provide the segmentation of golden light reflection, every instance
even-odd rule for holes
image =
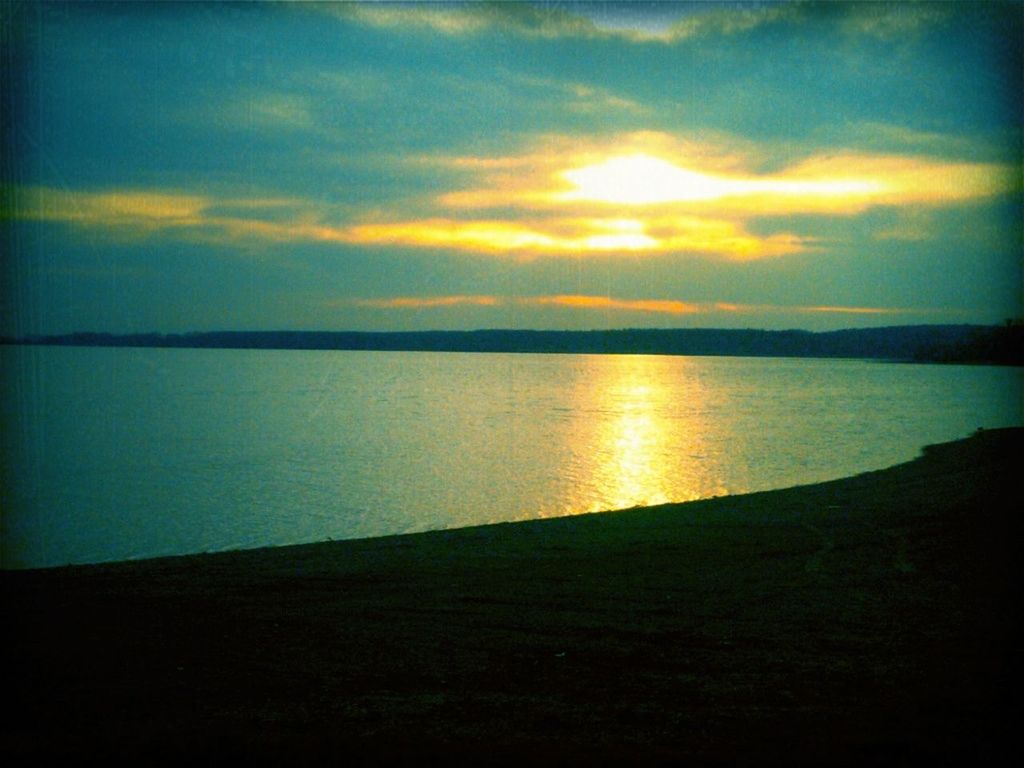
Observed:
[[[650,392],[646,387],[638,386],[623,392],[628,401],[623,404],[623,411],[609,431],[606,444],[607,464],[602,468],[605,479],[604,492],[611,501],[613,508],[627,507],[639,504],[652,504],[663,503],[671,500],[665,480],[660,474],[657,460],[659,443],[664,439],[662,422],[652,413]]]
[[[578,454],[587,455],[586,470],[567,506],[573,511],[598,511],[687,500],[714,495],[722,490],[716,484],[712,466],[700,459],[706,454],[703,393],[699,381],[686,375],[687,361],[681,358],[622,355],[587,358],[594,369],[581,379],[576,394],[578,411],[584,420],[576,434]]]

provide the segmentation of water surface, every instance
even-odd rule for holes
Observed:
[[[877,469],[913,458],[923,445],[963,437],[977,428],[1021,424],[1021,371],[1007,368],[892,364],[850,360],[389,352],[3,347],[3,566],[54,565],[377,535],[594,511],[791,486]]]

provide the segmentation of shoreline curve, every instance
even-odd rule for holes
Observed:
[[[90,755],[163,761],[212,754],[270,759],[345,755],[350,761],[379,763],[474,759],[495,763],[552,762],[686,761],[690,764],[877,764],[993,758],[1011,740],[1018,715],[1019,662],[1011,629],[1020,618],[1016,588],[1021,495],[1017,474],[1024,428],[979,431],[967,439],[928,447],[911,463],[819,484],[647,508],[384,537],[49,569],[0,572],[9,631],[5,633],[4,676],[16,713],[4,719],[3,738],[13,755]]]

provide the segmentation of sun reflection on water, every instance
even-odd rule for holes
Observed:
[[[704,436],[706,411],[701,383],[682,359],[623,355],[595,359],[593,375],[581,378],[575,393],[580,426],[575,435],[577,455],[590,454],[574,500],[575,511],[595,511],[689,500],[708,495],[708,485],[714,481],[706,476]]]
[[[608,425],[604,444],[605,464],[602,468],[603,482],[603,495],[617,507],[666,502],[669,498],[658,460],[663,448],[666,426],[664,417],[656,412],[655,399],[649,386],[629,386],[622,390],[621,414]]]

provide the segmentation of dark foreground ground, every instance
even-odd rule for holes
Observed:
[[[1005,764],[1019,751],[1020,638],[1011,631],[1019,617],[1017,591],[1022,430],[996,430],[928,449],[919,461],[822,485],[648,509],[399,537],[88,567],[0,574],[4,606],[2,754],[26,761],[54,754],[172,763],[236,755],[270,763],[296,757],[340,764],[357,762],[600,763],[931,765]]]

